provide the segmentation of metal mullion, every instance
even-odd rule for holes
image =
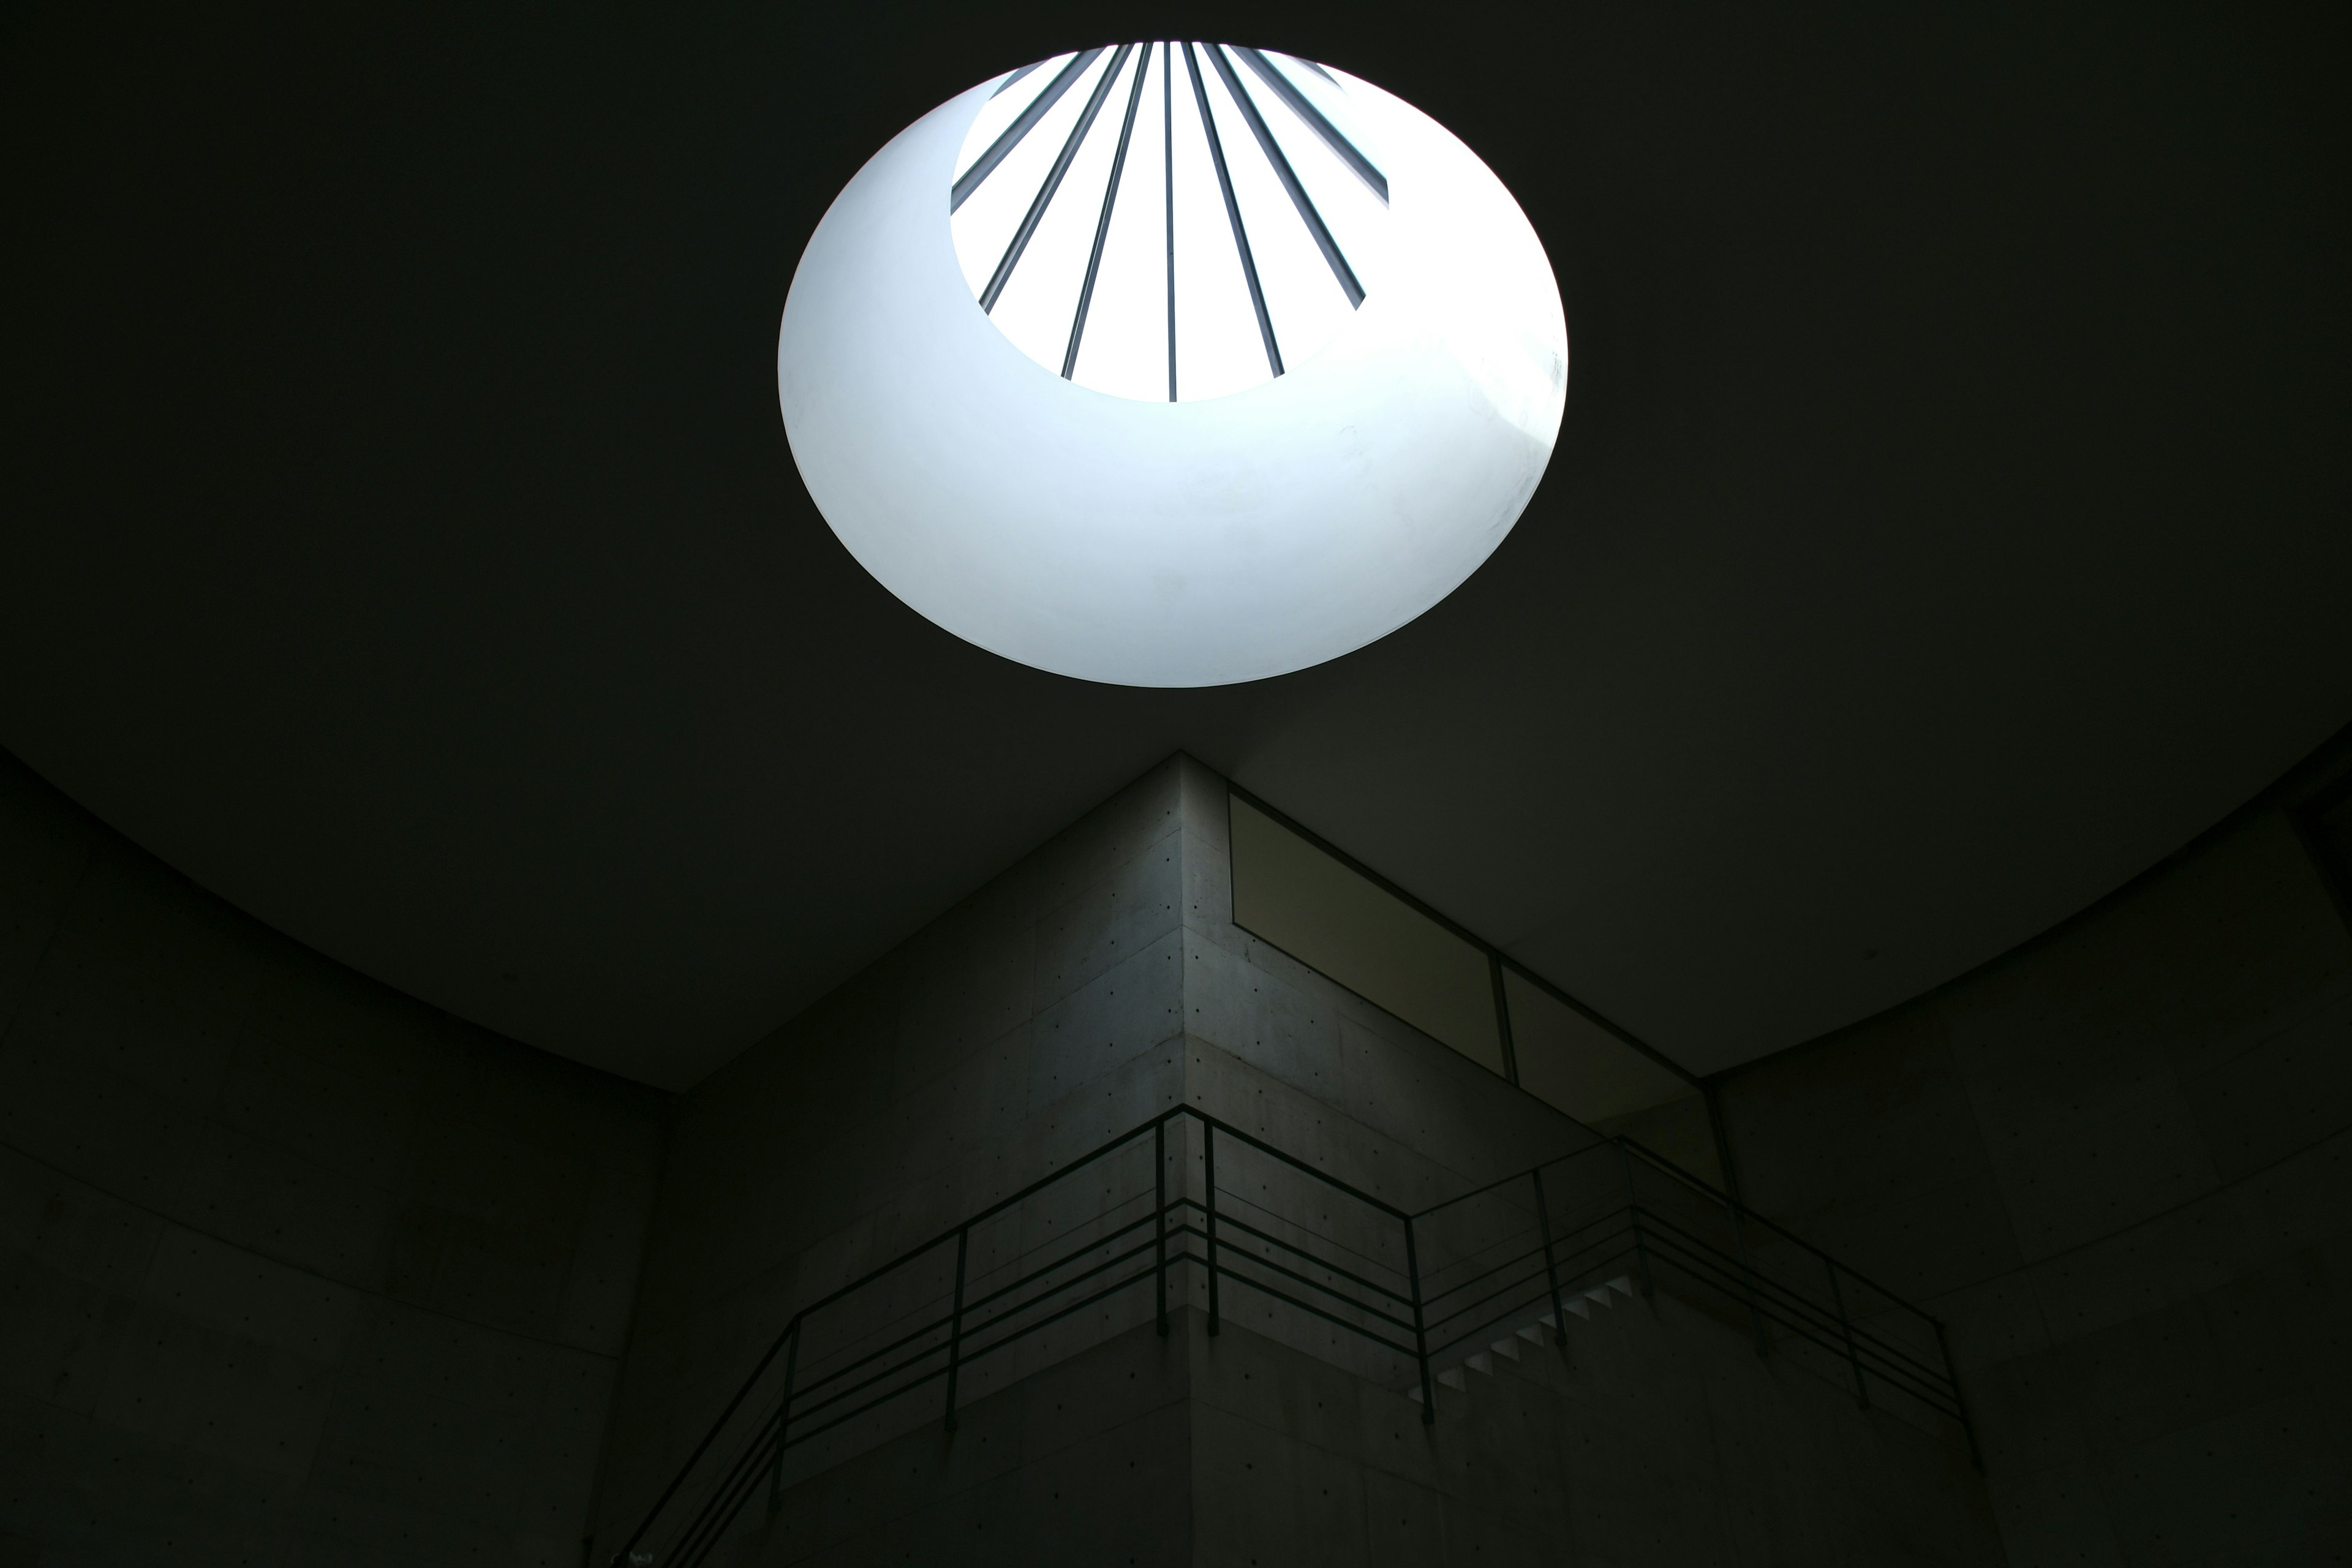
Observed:
[[[1166,292],[1168,402],[1178,401],[1172,131],[1173,44],[1163,40],[1163,154],[1164,233],[1166,255]]]
[[[1064,379],[1072,379],[1121,179],[1137,114],[1148,72],[1150,56],[1148,47],[1139,55],[1135,78],[1108,181],[1089,260],[1075,314],[1062,373]]]
[[[1365,297],[1364,289],[1249,95],[1219,45],[1207,45],[1212,62],[1339,284],[1352,308],[1360,308]]]
[[[1192,42],[1182,45],[1190,79],[1255,311],[1272,374],[1278,378],[1285,373],[1273,326],[1207,96]]]
[[[1122,44],[1100,79],[1008,246],[979,300],[984,312],[992,310],[1096,118],[1132,46]]]
[[[1253,47],[1228,46],[1261,77],[1297,117],[1315,132],[1347,166],[1371,189],[1385,206],[1391,198],[1385,176],[1355,144],[1336,128],[1307,97]],[[1329,81],[1328,73],[1310,62],[1302,62]]]
[[[1044,88],[1034,100],[963,174],[953,183],[950,195],[950,214],[956,213],[970,196],[1066,93],[1067,89],[1104,50],[1098,47],[1080,52]]]

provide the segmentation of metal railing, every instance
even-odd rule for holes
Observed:
[[[1205,1307],[1207,1333],[1217,1335],[1228,1316],[1391,1386],[1417,1385],[1425,1423],[1435,1421],[1435,1372],[1487,1339],[1550,1320],[1562,1352],[1571,1294],[1630,1264],[1646,1296],[1664,1279],[1677,1295],[1753,1332],[1759,1354],[1792,1353],[1845,1382],[1864,1406],[1875,1392],[1958,1423],[1977,1448],[1937,1322],[1630,1140],[1608,1141],[1412,1214],[1211,1115],[1181,1107],[1156,1117],[800,1310],[778,1334],[611,1563],[694,1568],[757,1522],[744,1510],[763,1492],[768,1514],[782,1510],[789,1454],[820,1469],[934,1418],[954,1432],[959,1406],[1145,1321],[1168,1334],[1171,1302]]]

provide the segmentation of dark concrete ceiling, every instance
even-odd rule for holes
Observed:
[[[1517,8],[991,8],[332,5],[238,11],[55,6],[11,23],[0,95],[8,172],[0,742],[130,836],[265,921],[396,986],[530,1042],[658,1084],[689,1083],[1175,747],[1192,750],[1699,1069],[1775,1049],[1913,995],[2048,926],[2183,844],[2352,717],[2343,49],[2325,12],[1643,4]],[[1196,693],[1110,689],[1016,668],[934,630],[862,574],[805,500],[775,414],[772,337],[797,253],[833,193],[898,127],[982,75],[1069,45],[1176,30],[1271,44],[1353,68],[1434,112],[1504,175],[1544,236],[1565,292],[1574,358],[1567,425],[1543,490],[1497,556],[1446,604],[1376,647],[1290,679]]]

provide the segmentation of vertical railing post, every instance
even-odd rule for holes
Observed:
[[[1622,1137],[1616,1140],[1624,1173],[1628,1198],[1628,1209],[1643,1296],[1646,1299],[1653,1295],[1653,1280],[1641,1226],[1638,1199],[1633,1159],[1628,1142]]]
[[[782,1400],[776,1419],[777,1428],[776,1451],[771,1469],[767,1511],[772,1516],[782,1508],[782,1482],[785,1445],[788,1440],[790,1412],[796,1373],[797,1353],[801,1338],[803,1319],[796,1317],[791,1327],[791,1339],[787,1348]]]
[[[1204,1136],[1204,1180],[1206,1191],[1205,1223],[1208,1282],[1208,1335],[1219,1334],[1221,1326],[1216,1223],[1216,1186],[1213,1163],[1214,1123],[1204,1119],[1202,1122]]]
[[[1167,1304],[1167,1261],[1165,1219],[1167,1205],[1166,1193],[1166,1135],[1167,1119],[1163,1116],[1154,1126],[1156,1194],[1155,1226],[1157,1331],[1160,1337],[1167,1337],[1170,1331]]]
[[[1417,1362],[1423,1398],[1423,1422],[1425,1426],[1434,1423],[1433,1394],[1426,1340],[1423,1300],[1412,1219],[1409,1215],[1403,1220],[1409,1283],[1412,1302]]]
[[[956,1267],[946,1384],[944,1419],[945,1430],[951,1434],[956,1430],[956,1398],[960,1370],[960,1350],[961,1318],[965,1285],[969,1227],[967,1224],[958,1229]]]
[[[1833,1260],[1823,1255],[1823,1260],[1828,1271],[1833,1300],[1854,1380],[1857,1402],[1860,1408],[1868,1409],[1869,1404],[1863,1366],[1860,1361],[1847,1309],[1843,1300],[1838,1268]]]
[[[1969,1446],[1973,1466],[1981,1473],[1985,1467],[1978,1438],[1949,1351],[1944,1326],[1940,1320],[1931,1319],[1944,1362],[1954,1401],[1954,1407],[1958,1414]]]
[[[1529,1172],[1534,1189],[1555,1331],[1555,1342],[1565,1356],[1567,1342],[1564,1313],[1557,1274],[1553,1240],[1549,1224],[1546,1196],[1539,1165]]]
[[[1732,1228],[1759,1357],[1767,1357],[1769,1351],[1769,1339],[1759,1302],[1755,1276],[1749,1258],[1738,1206],[1736,1203],[1727,1200],[1726,1208]]]

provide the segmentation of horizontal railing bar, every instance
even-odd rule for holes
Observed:
[[[1083,1157],[907,1251],[864,1276],[798,1310],[774,1340],[676,1477],[622,1548],[622,1556],[635,1547],[730,1419],[795,1328],[807,1316],[835,1303],[938,1247],[964,1229],[991,1218],[1133,1141],[1176,1116],[1198,1113],[1181,1106],[1100,1145]]]
[[[1582,1243],[1572,1251],[1563,1252],[1555,1249],[1554,1258],[1555,1267],[1561,1270],[1564,1278],[1570,1271],[1573,1261],[1585,1254],[1604,1247],[1626,1232],[1629,1226],[1621,1226],[1592,1241]],[[1424,1299],[1425,1309],[1479,1282],[1485,1276],[1481,1276]],[[1539,1247],[1522,1256],[1523,1260],[1539,1256],[1542,1250]],[[1458,1315],[1460,1308],[1446,1316]],[[1623,1218],[1622,1210],[1620,1215],[1609,1217]]]
[[[1556,1269],[1590,1270],[1622,1258],[1626,1231],[1640,1223],[1663,1265],[1738,1301],[1798,1340],[1855,1363],[1866,1374],[1963,1423],[1956,1379],[1859,1319],[1833,1312],[1807,1294],[1719,1248],[1635,1194],[1621,1206],[1563,1225],[1516,1224],[1447,1267],[1478,1267],[1468,1278],[1422,1295],[1425,1310],[1479,1290],[1479,1295],[1424,1320],[1430,1336],[1507,1298],[1512,1304],[1440,1342],[1432,1354],[1445,1354],[1543,1300],[1533,1261],[1549,1246]],[[1173,1242],[1166,1266],[1203,1266],[1192,1243],[1208,1237],[1191,1218],[1211,1211],[1189,1193],[1080,1242],[1050,1241],[1028,1251],[1066,1250],[965,1304],[966,1361],[978,1360],[1154,1276],[1157,1267],[1118,1272],[1142,1255]],[[625,1556],[670,1508],[788,1342],[814,1317],[1171,1124],[1189,1119],[1390,1219],[1418,1221],[1529,1179],[1524,1170],[1412,1214],[1194,1106],[1177,1106],[1108,1141],[796,1311],[765,1351],[622,1548]],[[1318,1251],[1339,1251],[1376,1269],[1382,1261],[1243,1193],[1217,1189],[1219,1228],[1265,1246],[1267,1254],[1229,1238],[1218,1273],[1401,1356],[1417,1353],[1371,1325],[1412,1328],[1380,1303],[1410,1304],[1412,1298]],[[944,1376],[947,1344],[915,1345],[952,1324],[939,1316],[803,1384],[793,1402],[791,1433],[776,1415],[761,1424],[690,1519],[682,1543],[697,1562],[739,1511],[763,1459]],[[1938,1329],[1939,1321],[1634,1140],[1622,1136],[1541,1163],[1543,1172],[1601,1152],[1612,1142],[1732,1222],[1753,1224],[1886,1302],[1872,1318],[1895,1316]],[[1119,1277],[1039,1318],[1033,1314],[1106,1273]],[[1239,1217],[1230,1204],[1298,1231],[1296,1241]],[[1078,1224],[1098,1226],[1147,1197],[1139,1193]],[[1608,1227],[1560,1256],[1555,1242]],[[836,1407],[885,1384],[891,1385],[844,1411]],[[1153,1239],[1120,1246],[1149,1226]],[[1327,1301],[1359,1318],[1353,1322],[1318,1303]],[[697,1533],[723,1513],[712,1534]],[[1288,1266],[1292,1258],[1324,1279]],[[811,1427],[803,1420],[835,1411]]]
[[[1750,1276],[1757,1285],[1769,1289],[1820,1315],[1822,1324],[1840,1323],[1832,1310],[1822,1305],[1786,1284],[1751,1268]],[[1691,1244],[1729,1262],[1730,1257],[1665,1215],[1644,1206],[1643,1212],[1660,1230],[1680,1236]],[[1911,1358],[1902,1348],[1859,1323],[1852,1325],[1858,1340],[1873,1340],[1885,1344],[1891,1352],[1911,1361],[1924,1372],[1934,1372],[1927,1363]]]
[[[1727,1205],[1742,1217],[1765,1226],[1856,1282],[1870,1287],[1899,1309],[1911,1313],[1931,1324],[1940,1324],[1937,1318],[1836,1259],[1763,1215],[1758,1214],[1667,1159],[1628,1137],[1617,1140],[1647,1163],[1684,1182],[1723,1205]]]
[[[999,1326],[1018,1314],[1049,1300],[1058,1294],[1156,1247],[1156,1241],[1147,1241],[1101,1263],[1071,1279],[1004,1311],[982,1324],[967,1328],[967,1335],[976,1334],[981,1329]],[[1011,1338],[1031,1331],[1025,1326],[1013,1331]],[[966,1352],[964,1360],[972,1360],[977,1352]]]
[[[1740,1268],[1740,1289],[1746,1292],[1784,1300],[1816,1314],[1820,1324],[1825,1328],[1838,1324],[1832,1310],[1823,1307],[1748,1266],[1743,1267],[1737,1258],[1664,1217],[1646,1210],[1643,1211],[1664,1245],[1692,1249],[1707,1256],[1712,1265],[1727,1270]]]
[[[1233,1258],[1240,1262],[1273,1270],[1349,1307],[1409,1331],[1412,1326],[1409,1321],[1397,1318],[1377,1307],[1326,1287],[1271,1259],[1255,1257],[1235,1247]],[[1219,1266],[1221,1272],[1231,1272],[1234,1265],[1221,1257]],[[1230,1244],[1220,1242],[1221,1254]]]
[[[740,1489],[746,1476],[756,1476],[759,1460],[766,1446],[755,1439],[717,1485],[690,1519],[675,1549],[688,1563],[701,1560],[696,1550],[698,1541],[704,1536],[715,1509],[719,1508],[725,1499]],[[713,1537],[722,1532],[734,1515],[728,1510],[726,1520],[708,1533]],[[762,1423],[762,1432],[772,1423]]]
[[[1450,1325],[1464,1318],[1485,1309],[1491,1303],[1543,1278],[1539,1270],[1532,1270],[1504,1283],[1475,1300],[1468,1302],[1442,1317],[1431,1320],[1428,1324],[1428,1331],[1433,1339],[1444,1325]]]
[[[1769,1282],[1760,1280],[1751,1270],[1741,1270],[1738,1260],[1645,1210],[1644,1215],[1653,1221],[1651,1239],[1665,1253],[1682,1252],[1722,1278],[1703,1280],[1764,1310],[1773,1310],[1776,1298],[1784,1298],[1816,1313],[1806,1328],[1825,1331],[1835,1325],[1836,1320],[1804,1299],[1775,1286],[1770,1296],[1757,1288]],[[1696,1265],[1679,1265],[1699,1279]]]
[[[1454,1282],[1436,1289],[1423,1289],[1423,1307],[1433,1307],[1439,1301],[1474,1289],[1501,1271],[1541,1255],[1543,1250],[1542,1239],[1538,1237],[1534,1245],[1504,1256]],[[1485,1262],[1483,1254],[1494,1249],[1482,1249],[1482,1257],[1457,1260],[1463,1264]],[[1430,1273],[1437,1271],[1424,1269],[1424,1281]],[[1496,1247],[1507,1245],[1496,1242]]]
[[[899,1255],[896,1258],[803,1309],[799,1316],[805,1316],[834,1304],[919,1258],[1024,1202],[1045,1189],[1140,1138],[1160,1121],[1187,1112],[1183,1107],[1098,1145],[1058,1171],[1042,1178]]]
[[[1235,1283],[1245,1286],[1271,1299],[1278,1300],[1323,1320],[1404,1357],[1412,1357],[1416,1353],[1412,1345],[1398,1343],[1361,1327],[1346,1321],[1307,1302],[1292,1298],[1286,1293],[1244,1275],[1233,1274],[1228,1276]],[[1222,1273],[1224,1267],[1222,1263],[1218,1266]]]
[[[1731,1260],[1717,1254],[1702,1257],[1671,1239],[1659,1251],[1660,1259],[1700,1283],[1735,1299],[1747,1300],[1730,1271]],[[1916,1361],[1900,1367],[1881,1352],[1873,1352],[1879,1364],[1875,1375],[1933,1405],[1937,1397],[1958,1398],[1953,1384]],[[1826,1321],[1805,1321],[1784,1315],[1770,1303],[1746,1300],[1767,1319],[1790,1331],[1801,1338],[1843,1359],[1846,1353],[1843,1338],[1831,1338]],[[1702,1273],[1699,1267],[1672,1256],[1675,1252],[1689,1253],[1714,1274]],[[1916,1383],[1922,1386],[1905,1387],[1906,1383]]]
[[[1221,1260],[1218,1266],[1221,1275],[1247,1284],[1263,1293],[1298,1307],[1405,1356],[1415,1354],[1412,1347],[1393,1342],[1358,1324],[1350,1324],[1267,1284],[1234,1271],[1230,1265]],[[1206,1245],[1206,1232],[1188,1225],[1168,1232],[1171,1240],[1181,1237],[1188,1243],[1196,1239]],[[1171,1266],[1180,1263],[1206,1268],[1206,1258],[1191,1251],[1188,1246],[1185,1251],[1171,1256]],[[1410,1326],[1360,1302],[1349,1302],[1360,1310],[1406,1329]],[[1244,1261],[1279,1268],[1278,1265],[1245,1254],[1236,1254]],[[1341,1301],[1349,1300],[1327,1291]]]
[[[1527,1180],[1534,1171],[1546,1171],[1607,1150],[1611,1147],[1611,1141],[1604,1139],[1586,1148],[1572,1151],[1443,1200],[1414,1214],[1412,1217],[1417,1221],[1434,1215],[1445,1209]]]
[[[1034,1269],[1029,1274],[987,1294],[967,1301],[965,1310],[967,1316],[1003,1296],[1076,1261],[1087,1252],[1101,1247],[1115,1245],[1119,1237],[1151,1222],[1153,1215],[1148,1214],[1090,1242],[1076,1244],[1076,1249]]]
[[[1156,1270],[1146,1268],[1114,1282],[1035,1322],[1025,1325],[966,1354],[964,1360],[968,1363],[1041,1330],[1060,1320],[1094,1304],[1121,1290],[1152,1279]]]
[[[1243,1194],[1220,1185],[1218,1215],[1221,1226],[1227,1220],[1237,1217],[1234,1205],[1295,1226],[1300,1233],[1328,1245],[1331,1249],[1355,1260],[1366,1268],[1385,1268],[1402,1279],[1402,1268],[1371,1253],[1336,1237],[1313,1230],[1306,1222],[1290,1219],[1279,1210],[1269,1207]],[[1171,1202],[1171,1208],[1188,1207],[1204,1215],[1207,1211],[1202,1201],[1187,1195]],[[1401,1302],[1409,1299],[1392,1292]],[[1386,1289],[1372,1280],[1372,1288]],[[1345,1266],[1334,1263],[1328,1265],[1336,1268]]]
[[[622,1546],[614,1560],[624,1558],[635,1547],[715,1440],[805,1315],[805,1309],[793,1314],[716,1419],[668,1485]]]
[[[1357,1188],[1209,1114],[1188,1108],[1179,1108],[1166,1115],[1172,1116],[1188,1114],[1245,1144],[1401,1221],[1410,1217],[1403,1210]]]
[[[803,1395],[813,1394],[831,1383],[851,1374],[877,1359],[889,1354],[915,1340],[950,1326],[951,1318],[944,1315],[902,1335],[898,1339],[818,1375],[808,1377],[801,1381],[800,1391]]]
[[[1256,1237],[1303,1258],[1308,1258],[1319,1266],[1365,1287],[1401,1305],[1410,1307],[1411,1298],[1356,1274],[1342,1266],[1327,1262],[1296,1245],[1270,1235],[1221,1210],[1218,1216],[1220,1225]]]
[[[757,1484],[761,1465],[774,1447],[765,1435],[773,1423],[763,1424],[761,1439],[746,1449],[745,1458],[749,1462],[731,1471],[724,1486],[714,1492],[677,1545],[677,1568],[695,1568],[706,1560],[738,1516]]]
[[[948,1369],[942,1365],[905,1384],[867,1401],[803,1432],[796,1430],[789,1438],[786,1447],[802,1444],[880,1406],[946,1376]],[[793,1425],[797,1428],[799,1421],[796,1412]]]
[[[1538,1278],[1532,1278],[1520,1283],[1533,1292],[1523,1299],[1456,1333],[1452,1339],[1433,1345],[1430,1353],[1433,1360],[1460,1345],[1477,1340],[1499,1328],[1525,1326],[1513,1321],[1530,1309],[1549,1306],[1549,1283]]]
[[[907,1357],[847,1387],[836,1390],[824,1398],[803,1403],[799,1394],[795,1393],[793,1416],[796,1421],[804,1411],[813,1415],[935,1355],[943,1356],[949,1348],[946,1344],[940,1344]]]
[[[942,1344],[929,1348],[914,1356],[908,1357],[893,1366],[885,1368],[872,1376],[846,1389],[837,1391],[823,1399],[815,1401],[805,1408],[811,1413],[823,1410],[898,1373],[919,1363],[923,1359],[944,1352],[948,1347]],[[1018,1338],[1046,1321],[1055,1321],[1050,1317],[1037,1324],[1024,1325],[978,1351],[965,1350],[963,1359],[968,1362],[974,1360],[986,1350]],[[1013,1312],[1023,1310],[1050,1298],[1054,1294],[1080,1281],[1073,1280],[1017,1307],[992,1321],[992,1324],[1002,1322]],[[1119,1257],[1097,1267],[1080,1278],[1082,1279],[1101,1272],[1104,1268],[1114,1267],[1117,1263],[1139,1255],[1148,1248],[1146,1245],[1139,1245]],[[938,1371],[925,1374],[922,1378],[882,1396],[884,1400],[896,1397],[908,1389],[919,1387],[935,1376],[945,1375],[942,1368]],[[823,1431],[838,1423],[829,1422],[811,1431]],[[947,1319],[936,1321],[930,1327],[936,1329],[946,1324]],[[827,1380],[844,1373],[838,1372],[827,1374]],[[860,1410],[873,1407],[870,1402],[867,1405],[860,1406]],[[871,1360],[870,1356],[863,1359],[859,1364]],[[795,1405],[801,1402],[796,1394]],[[844,1372],[854,1369],[843,1369]],[[800,1413],[796,1410],[795,1416]]]

